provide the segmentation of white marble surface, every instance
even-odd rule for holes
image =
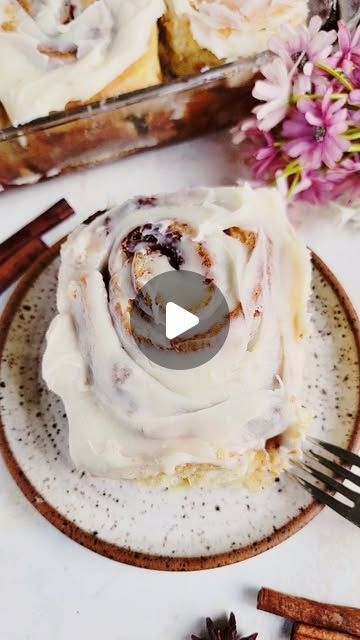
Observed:
[[[256,592],[263,585],[322,600],[360,606],[360,531],[327,509],[303,530],[278,547],[246,562],[211,571],[182,574],[166,574],[124,566],[101,557],[81,547],[61,534],[37,513],[21,494],[0,460],[0,637],[9,640],[169,640],[185,640],[191,631],[196,631],[203,615],[214,616],[233,609],[238,619],[239,630],[244,632],[259,631],[259,640],[278,640],[289,638],[289,627],[276,617],[255,610]],[[92,212],[135,194],[174,190],[185,186],[225,184],[231,183],[237,175],[236,155],[220,135],[127,159],[110,166],[54,180],[48,183],[0,195],[0,242],[61,197],[66,197],[75,209],[79,222]],[[305,211],[298,224],[308,243],[329,265],[344,285],[358,311],[360,307],[359,267],[360,231],[350,226],[341,227],[337,219],[323,212],[317,218],[312,211]],[[74,217],[45,237],[50,244],[74,226]]]

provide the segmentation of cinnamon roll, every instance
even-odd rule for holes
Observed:
[[[254,55],[266,50],[271,36],[279,33],[282,26],[287,25],[297,26],[305,23],[308,13],[308,0],[166,0],[167,11],[161,21],[166,45],[162,47],[163,64],[175,75],[188,75],[199,72],[204,68],[214,66],[240,58]]]
[[[304,341],[308,328],[307,303],[310,287],[310,262],[308,252],[286,218],[285,205],[276,189],[254,189],[246,185],[242,187],[206,188],[148,198],[136,198],[99,216],[89,224],[78,227],[62,247],[57,299],[58,313],[47,332],[47,345],[43,360],[43,376],[49,387],[63,399],[69,423],[70,453],[75,464],[97,475],[174,485],[184,483],[242,483],[256,487],[279,474],[298,453],[309,415],[301,403],[304,349]],[[225,342],[217,354],[199,367],[176,370],[158,365],[144,355],[130,319],[131,310],[143,286],[160,273],[177,273],[183,270],[195,272],[220,289],[227,303],[229,328]],[[196,349],[206,349],[216,330],[195,336]],[[195,342],[185,337],[182,359],[188,357]],[[159,298],[146,299],[145,307],[161,306]],[[145,321],[135,330],[148,336]],[[211,305],[211,300],[203,299],[199,306]],[[166,348],[160,341],[152,346],[157,349]]]
[[[157,22],[164,10],[164,0],[0,0],[0,59],[7,62],[2,67],[0,78],[0,100],[12,125],[22,124],[55,111],[60,111],[75,104],[81,104],[157,84],[162,80],[158,52],[158,35]]]

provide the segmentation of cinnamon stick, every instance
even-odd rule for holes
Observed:
[[[321,636],[322,640],[350,640],[356,637],[348,634],[338,634],[338,632],[332,632],[334,631],[324,629],[324,635]],[[300,634],[296,633],[296,634],[292,636],[292,640],[318,640],[318,636],[312,636]]]
[[[296,623],[293,629],[292,640],[356,640],[356,636],[345,633],[340,632],[314,626],[307,625],[302,623]]]
[[[325,604],[307,599],[289,595],[266,588],[259,590],[257,608],[296,621],[341,632],[360,637],[360,609],[344,606]]]
[[[0,264],[0,294],[17,279],[33,262],[43,251],[47,247],[39,238],[31,238],[26,242],[12,255]]]
[[[29,239],[38,237],[59,224],[74,214],[74,211],[64,198],[55,204],[0,245],[0,264],[1,264],[20,249]]]

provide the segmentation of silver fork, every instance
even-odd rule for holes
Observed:
[[[360,492],[346,486],[340,481],[315,468],[311,463],[315,461],[328,470],[334,472],[335,475],[343,480],[348,480],[356,487],[360,490],[360,477],[355,474],[347,468],[323,456],[312,449],[306,451],[304,461],[293,460],[293,464],[321,482],[332,492],[328,493],[305,479],[296,473],[288,471],[288,474],[299,483],[319,502],[329,507],[354,524],[360,527]],[[318,447],[332,454],[338,458],[348,466],[357,466],[360,470],[360,456],[346,450],[337,446],[312,437],[308,436],[307,440]],[[332,495],[335,492],[351,501],[352,505],[348,505]]]

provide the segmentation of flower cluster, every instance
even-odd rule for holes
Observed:
[[[259,103],[253,110],[253,116],[239,124],[232,132],[234,143],[239,145],[256,179],[276,184],[290,196],[316,204],[333,200],[345,192],[355,197],[360,194],[360,25],[353,34],[342,20],[338,25],[338,31],[322,31],[320,17],[314,16],[307,27],[294,28],[286,27],[282,37],[271,38],[270,47],[275,57],[261,68],[263,78],[254,83],[253,95]]]

